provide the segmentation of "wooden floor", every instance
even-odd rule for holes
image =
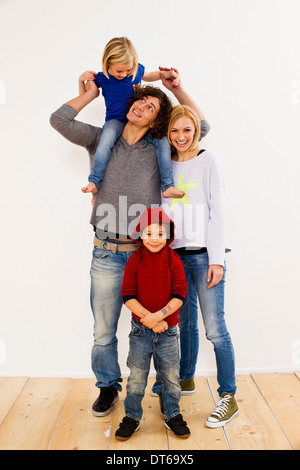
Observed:
[[[215,377],[196,377],[196,394],[180,398],[181,411],[191,430],[191,436],[187,439],[179,439],[166,429],[160,416],[158,399],[150,395],[150,388],[154,379],[150,377],[143,403],[144,414],[139,431],[134,434],[130,440],[123,442],[115,440],[114,433],[124,415],[123,403],[126,391],[121,391],[120,398],[111,414],[103,418],[97,418],[92,415],[91,406],[98,394],[94,379],[46,378],[0,378],[0,450],[164,450],[300,450],[300,374],[279,374],[264,374],[242,375],[237,377],[238,392],[236,396],[240,411],[239,416],[223,428],[210,429],[205,426],[205,421],[218,399],[216,392],[217,384]]]

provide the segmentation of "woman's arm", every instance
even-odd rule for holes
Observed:
[[[201,110],[197,104],[187,92],[183,89],[182,85],[178,71],[174,69],[177,74],[178,74],[179,78],[179,82],[177,86],[174,86],[174,85],[170,79],[165,77],[166,76],[162,73],[166,70],[164,68],[160,67],[161,73],[162,71],[161,79],[164,86],[172,92],[177,99],[180,104],[182,105],[186,105],[192,108],[198,115],[200,120],[205,120],[204,114],[203,114]]]

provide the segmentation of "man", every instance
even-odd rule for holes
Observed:
[[[146,86],[138,89],[129,104],[128,119],[122,135],[113,147],[108,165],[101,184],[101,189],[96,195],[90,222],[96,231],[91,269],[91,306],[94,317],[94,344],[92,350],[92,368],[97,380],[96,386],[100,388],[100,393],[92,408],[94,415],[105,416],[111,412],[113,405],[118,399],[118,393],[121,389],[121,372],[119,368],[116,332],[122,305],[121,289],[125,265],[130,256],[138,247],[130,239],[129,234],[133,232],[137,220],[144,209],[159,205],[161,201],[161,187],[159,171],[156,158],[155,148],[142,137],[150,130],[154,137],[166,134],[169,114],[172,107],[170,100],[159,88]],[[87,149],[89,154],[91,167],[102,129],[75,120],[76,115],[100,93],[94,82],[86,83],[86,92],[63,105],[50,118],[51,125],[68,140]],[[176,87],[162,77],[162,81],[174,94],[180,103],[195,107],[196,105],[180,86]],[[208,132],[206,121],[202,121],[202,136]],[[204,119],[202,115],[199,110],[200,119]]]

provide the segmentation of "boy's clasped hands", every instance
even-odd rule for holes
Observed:
[[[140,309],[140,313],[146,315],[142,317],[141,316],[140,321],[141,323],[148,328],[153,330],[155,334],[156,333],[161,333],[167,330],[168,328],[168,324],[165,320],[161,320],[164,316],[163,312],[160,310],[156,312],[152,313],[145,309]]]

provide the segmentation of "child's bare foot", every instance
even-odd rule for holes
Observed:
[[[185,193],[182,191],[180,191],[173,186],[168,188],[162,193],[165,198],[170,198],[168,197],[177,198],[181,198]]]
[[[87,193],[91,193],[95,194],[99,191],[98,190],[95,184],[91,182],[85,187],[81,188],[82,192]]]

